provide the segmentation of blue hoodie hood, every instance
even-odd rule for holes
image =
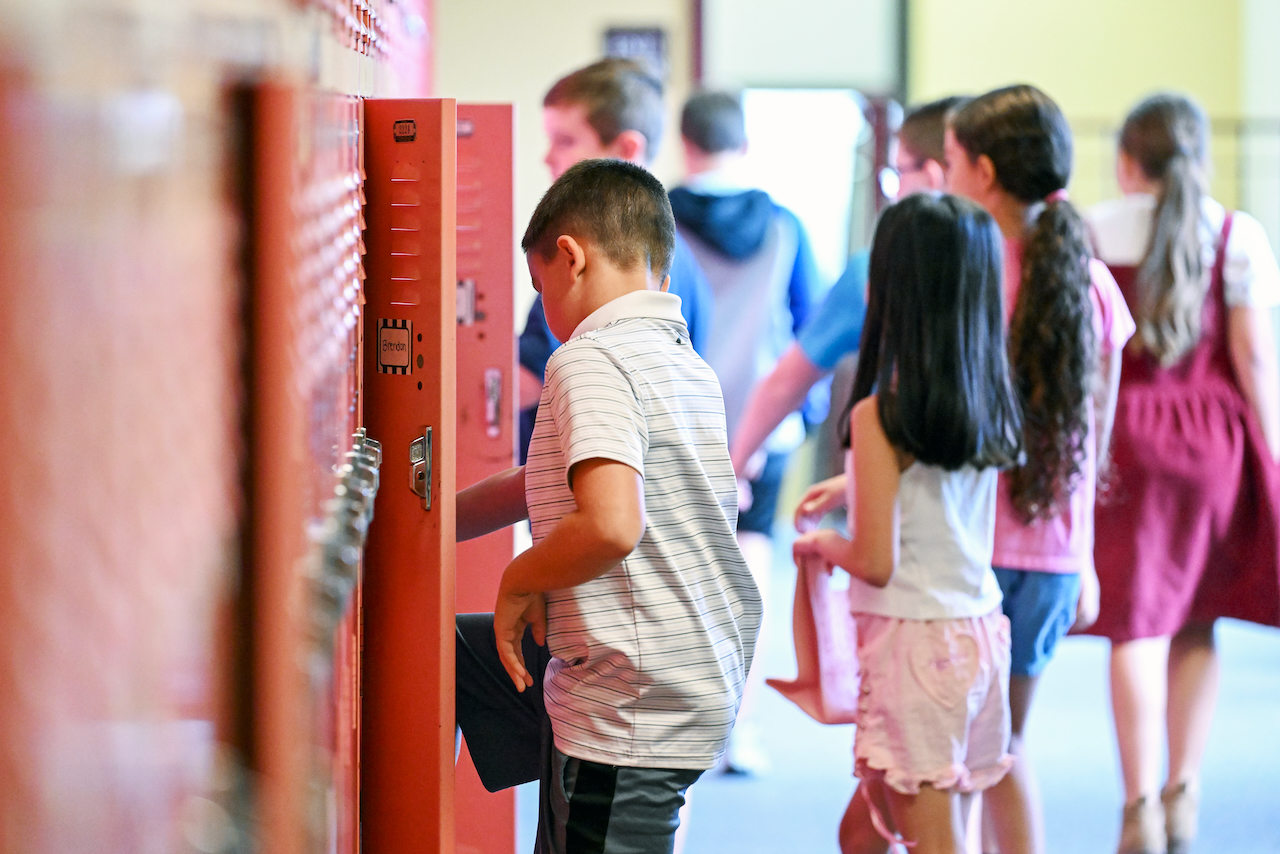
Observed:
[[[681,187],[668,192],[676,221],[717,251],[730,258],[737,260],[748,258],[759,250],[764,243],[774,211],[774,206],[768,194],[760,190],[751,190],[730,194],[703,194]]]

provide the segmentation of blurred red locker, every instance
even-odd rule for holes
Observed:
[[[515,465],[517,384],[514,324],[514,183],[514,106],[502,104],[459,104],[457,116],[457,359],[458,381],[457,418],[457,483],[460,489]],[[456,769],[457,854],[512,854],[516,844],[515,791],[486,792],[464,747]],[[514,552],[514,530],[509,528],[457,545],[458,567],[456,602],[458,612],[492,611],[501,574]]]

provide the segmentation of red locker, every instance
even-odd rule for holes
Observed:
[[[346,854],[357,851],[357,755],[359,669],[353,567],[329,559],[329,524],[339,524],[343,502],[331,499],[349,494],[343,468],[359,418],[360,307],[364,274],[360,233],[359,101],[354,97],[311,93],[282,84],[262,84],[241,92],[245,151],[251,153],[251,181],[244,198],[245,220],[253,225],[248,237],[246,371],[249,384],[245,543],[250,602],[244,608],[251,681],[244,698],[250,707],[240,735],[263,792],[260,831],[264,848],[280,852],[326,849]]]
[[[430,89],[431,0],[292,0],[293,13],[264,12],[257,3],[145,4],[108,0],[92,4],[49,4],[10,23],[0,53],[0,251],[14,285],[0,289],[0,420],[17,443],[0,508],[6,552],[0,582],[23,593],[0,601],[0,850],[45,854],[203,850],[322,851],[353,854],[358,850],[359,645],[354,542],[343,541],[344,578],[315,571],[319,539],[345,481],[344,460],[361,420],[362,209],[359,93],[423,94]],[[453,114],[436,115],[437,166],[436,246],[423,253],[423,271],[435,264],[437,306],[422,323],[447,382],[429,384],[441,457],[451,457],[453,430]],[[452,624],[452,474],[436,474],[436,492],[449,496],[435,515],[446,545],[428,558],[441,611],[435,625]],[[452,846],[450,786],[434,784],[439,832],[421,850]],[[439,769],[428,779],[452,781],[452,724],[441,719]],[[430,685],[452,692],[451,645],[440,642],[437,659],[449,648],[446,675],[437,661]],[[280,53],[278,44],[308,44],[315,50]],[[452,716],[452,693],[431,706]]]
[[[457,432],[457,482],[460,489],[513,466],[518,432],[513,292],[514,235],[513,210],[514,107],[510,105],[459,105],[457,133],[457,345],[458,369]],[[462,854],[511,854],[516,848],[515,790],[493,793],[485,791],[464,748],[456,768],[457,853]],[[457,545],[458,567],[456,598],[458,612],[491,611],[502,571],[514,554],[514,533],[510,528]]]
[[[454,850],[454,548],[456,328],[455,295],[456,103],[447,100],[370,100],[365,103],[366,267],[364,414],[369,436],[382,442],[381,484],[367,544],[363,594],[363,690],[361,720],[361,836],[363,849],[379,854],[436,853]]]

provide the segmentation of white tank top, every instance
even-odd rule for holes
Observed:
[[[998,471],[993,468],[978,470],[967,466],[955,471],[915,462],[901,474],[898,498],[899,559],[888,584],[881,589],[852,578],[848,592],[852,612],[919,620],[982,617],[998,608],[1003,597],[991,567],[993,548]]]

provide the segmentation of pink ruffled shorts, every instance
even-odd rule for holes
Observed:
[[[984,789],[999,781],[1014,761],[1008,752],[1010,733],[1008,686],[1010,663],[1010,631],[1008,619],[998,610],[982,617],[941,620],[914,620],[864,614],[855,614],[861,679],[858,720],[854,747],[856,775],[861,778],[881,778],[893,789],[904,794],[916,794],[921,784],[967,792]]]

